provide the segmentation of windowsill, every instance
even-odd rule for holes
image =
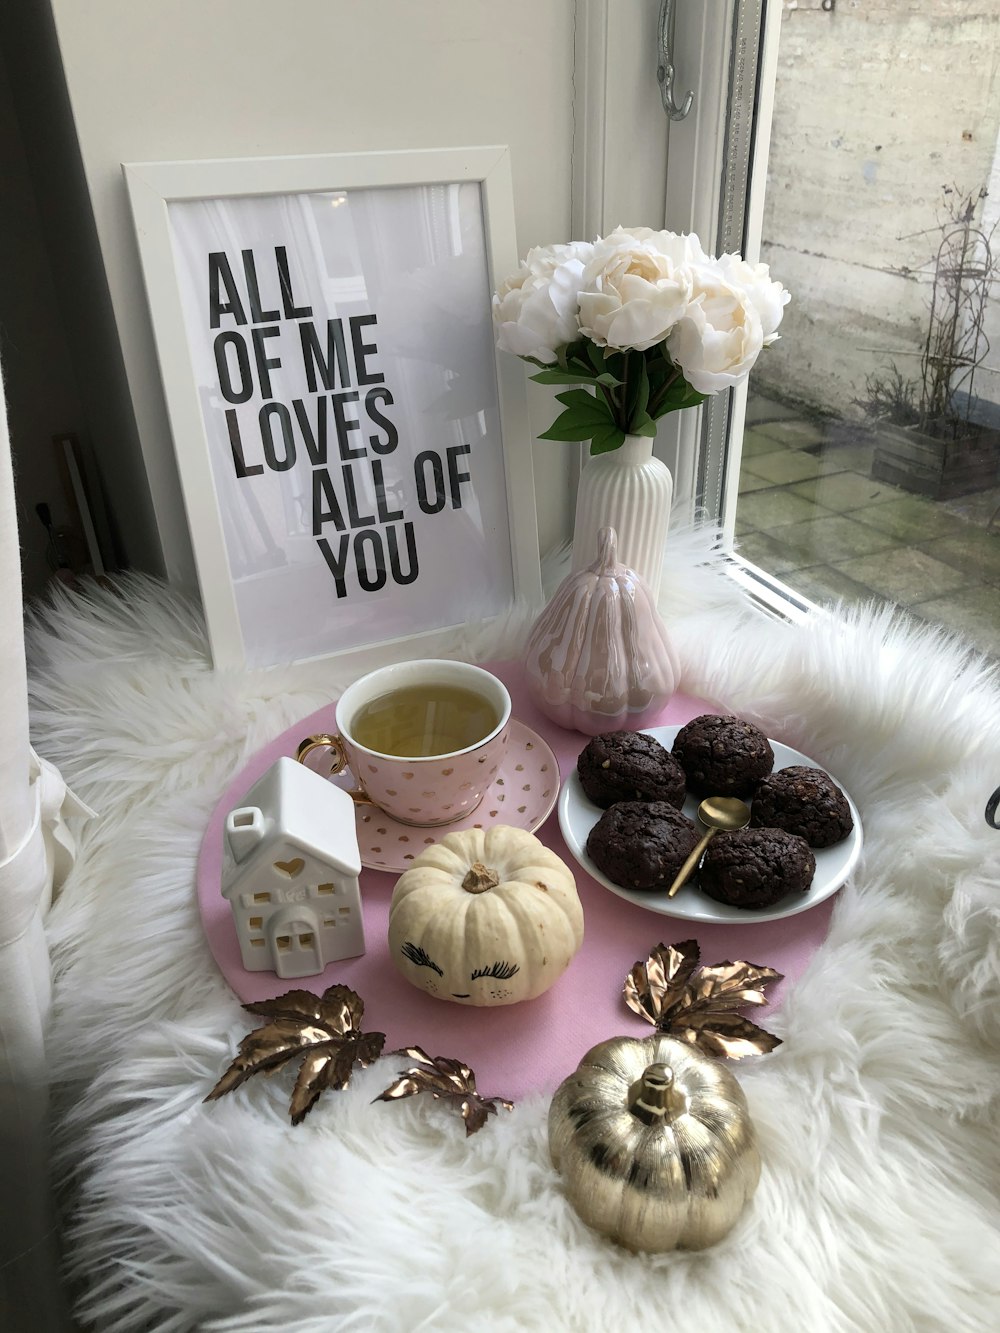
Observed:
[[[735,554],[729,553],[726,572],[749,596],[762,612],[795,623],[802,623],[816,615],[825,616],[829,614],[824,608],[813,602],[764,570]]]

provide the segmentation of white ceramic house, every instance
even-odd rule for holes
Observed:
[[[222,893],[231,905],[245,969],[273,971],[282,979],[317,975],[331,962],[365,953],[359,878],[361,869],[353,801],[347,793],[293,759],[282,757],[254,784],[240,805],[227,815],[223,837]]]

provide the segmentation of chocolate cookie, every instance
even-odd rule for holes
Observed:
[[[612,882],[633,890],[658,890],[668,888],[682,865],[699,841],[699,833],[694,823],[672,805],[664,801],[646,802],[625,801],[611,806],[592,829],[587,842],[587,852],[596,865]]]
[[[753,724],[734,716],[700,715],[681,727],[674,741],[673,752],[684,771],[689,789],[700,795],[720,795],[746,797],[752,794],[758,782],[772,771],[774,760],[772,747],[763,732]]]
[[[732,906],[748,909],[759,909],[772,906],[791,892],[805,892],[811,884],[815,870],[815,858],[804,838],[777,828],[748,828],[742,830],[717,833],[709,844],[701,864],[698,880],[700,888],[713,899]]]
[[[595,736],[580,754],[577,766],[582,789],[591,801],[605,808],[622,801],[665,801],[679,809],[683,804],[686,793],[684,771],[670,752],[654,738],[643,733],[628,731],[616,731]]]
[[[751,826],[781,829],[802,836],[812,848],[821,848],[835,844],[847,836],[854,826],[851,811],[844,793],[825,772],[809,766],[795,765],[771,774],[758,787],[751,808]]]

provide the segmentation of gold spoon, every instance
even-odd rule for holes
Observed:
[[[698,810],[698,819],[708,830],[681,867],[667,893],[668,898],[672,898],[687,880],[698,863],[707,845],[718,830],[733,831],[746,827],[750,819],[750,808],[744,801],[733,797],[710,797],[702,801]]]

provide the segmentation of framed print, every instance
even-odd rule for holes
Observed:
[[[261,667],[347,652],[375,661],[386,645],[405,640],[408,655],[420,655],[422,639],[450,626],[490,620],[518,601],[541,601],[537,531],[523,374],[513,358],[497,358],[490,300],[497,281],[517,266],[509,156],[504,146],[466,149],[124,165],[184,499],[215,665]]]

